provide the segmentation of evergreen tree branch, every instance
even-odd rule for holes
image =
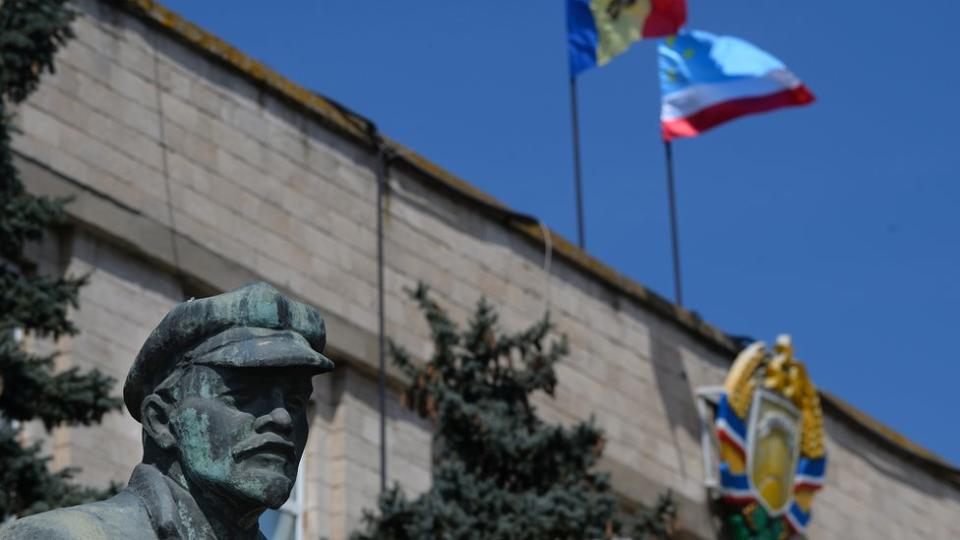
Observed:
[[[435,447],[431,489],[411,500],[396,486],[380,496],[378,513],[365,512],[364,528],[353,535],[353,540],[384,539],[505,540],[519,538],[538,540],[604,538],[621,531],[608,475],[594,470],[602,454],[605,438],[592,419],[567,427],[545,423],[537,414],[530,397],[541,390],[552,397],[557,383],[555,365],[570,352],[565,338],[551,339],[552,325],[548,316],[520,332],[504,333],[498,327],[497,311],[485,300],[480,301],[462,331],[429,294],[429,289],[423,284],[408,292],[424,314],[435,345],[433,354],[425,364],[414,364],[407,352],[391,344],[390,355],[411,381],[404,394],[404,401],[411,410],[433,422]],[[658,506],[644,521],[636,521],[631,530],[642,538],[649,532],[668,534],[669,508]]]
[[[111,484],[107,489],[98,489],[76,486],[70,482],[77,469],[65,469],[52,474],[49,469],[49,457],[42,456],[39,443],[24,447],[16,439],[16,432],[8,427],[0,424],[0,460],[0,516],[16,515],[21,517],[59,507],[75,505],[102,499],[117,493],[119,489],[119,485]]]
[[[37,274],[37,264],[23,252],[28,243],[41,241],[46,231],[65,222],[64,206],[68,200],[34,196],[26,191],[15,166],[11,140],[15,130],[9,109],[24,100],[37,88],[43,73],[54,71],[54,54],[74,35],[69,25],[76,15],[65,0],[1,0],[0,5],[0,522],[12,515],[23,515],[102,498],[117,491],[115,486],[106,491],[80,487],[70,483],[75,469],[49,472],[49,457],[41,456],[40,445],[21,446],[13,421],[41,420],[48,430],[57,425],[86,425],[100,421],[105,413],[120,407],[120,400],[109,396],[114,380],[95,369],[84,373],[76,369],[54,372],[54,356],[39,356],[29,353],[14,337],[15,333],[36,338],[53,338],[75,334],[77,329],[68,319],[69,310],[77,307],[78,290],[87,280],[83,277],[51,277]]]
[[[0,4],[0,96],[3,100],[18,103],[26,99],[36,88],[42,72],[54,72],[53,58],[56,52],[74,35],[70,24],[77,14],[67,6],[66,0],[6,0]]]

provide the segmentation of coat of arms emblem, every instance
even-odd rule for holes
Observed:
[[[780,336],[771,354],[762,343],[754,343],[739,354],[729,372],[723,388],[701,389],[701,416],[704,422],[704,458],[707,469],[707,483],[716,493],[726,536],[736,540],[785,539],[803,535],[810,520],[813,497],[822,485],[827,464],[823,441],[822,411],[817,390],[809,378],[804,365],[793,357],[793,349],[789,336]],[[709,419],[708,402],[715,404],[713,418]]]

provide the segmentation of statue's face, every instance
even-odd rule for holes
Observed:
[[[229,368],[206,366],[192,366],[178,384],[176,404],[170,417],[170,425],[176,438],[180,464],[188,482],[217,497],[224,497],[236,504],[277,508],[285,502],[295,481],[299,462],[305,446],[308,429],[307,406],[312,390],[310,373],[300,368]]]

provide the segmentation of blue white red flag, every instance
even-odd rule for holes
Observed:
[[[661,122],[664,140],[696,136],[718,125],[741,116],[768,111],[783,107],[810,104],[815,98],[809,89],[779,60],[768,53],[741,39],[729,36],[718,36],[704,31],[682,30],[678,35],[662,40],[659,46],[659,66],[662,95]]]

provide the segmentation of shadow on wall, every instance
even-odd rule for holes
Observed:
[[[651,341],[651,356],[658,393],[670,426],[673,445],[676,452],[681,474],[684,478],[690,475],[698,476],[698,471],[687,471],[677,434],[678,427],[685,431],[690,440],[697,441],[700,436],[700,426],[696,408],[694,390],[690,386],[689,378],[684,368],[683,360],[677,347],[655,336]]]

